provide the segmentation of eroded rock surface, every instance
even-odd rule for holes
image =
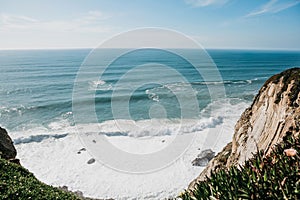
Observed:
[[[249,159],[259,150],[263,150],[267,154],[271,151],[274,145],[282,141],[283,137],[287,134],[299,135],[300,125],[300,68],[293,68],[273,76],[264,84],[255,98],[251,106],[244,111],[237,123],[235,127],[235,131],[232,142],[227,145],[215,158],[210,161],[208,165],[196,179],[190,184],[189,189],[193,189],[196,182],[205,179],[207,175],[209,177],[212,171],[216,171],[221,168],[227,168],[233,165],[242,165],[245,161]]]

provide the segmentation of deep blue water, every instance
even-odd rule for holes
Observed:
[[[233,103],[246,102],[250,103],[259,89],[269,77],[288,68],[300,66],[300,52],[292,51],[267,51],[245,50],[208,50],[209,54],[215,62],[222,77],[222,81],[212,79],[208,82],[204,81],[186,61],[163,52],[143,51],[133,55],[127,55],[113,63],[110,68],[106,70],[100,80],[87,80],[89,90],[93,91],[95,98],[96,111],[99,123],[114,118],[111,109],[111,97],[114,95],[114,101],[121,104],[130,95],[128,105],[131,119],[138,120],[150,118],[148,110],[154,105],[159,105],[165,108],[167,118],[179,118],[181,114],[180,105],[175,94],[169,89],[172,88],[184,94],[187,83],[177,82],[171,74],[158,74],[150,67],[144,68],[144,72],[126,79],[122,77],[127,71],[140,64],[157,62],[172,67],[177,71],[183,74],[195,92],[199,103],[200,111],[212,103],[206,83],[212,87],[225,86],[226,97],[219,97],[229,99]],[[0,125],[12,130],[20,130],[27,129],[37,126],[46,126],[56,120],[66,119],[72,126],[72,94],[75,79],[80,66],[90,51],[88,48],[78,50],[14,50],[0,51]],[[167,85],[153,83],[145,83],[149,73],[170,81]],[[114,87],[121,78],[125,80],[115,95]],[[84,96],[80,99],[83,112],[88,105]],[[132,94],[128,94],[128,90],[134,83],[140,86],[134,90]],[[189,95],[184,95],[185,101],[189,103]],[[192,54],[198,55],[191,50],[184,50]],[[98,73],[95,67],[94,73]]]

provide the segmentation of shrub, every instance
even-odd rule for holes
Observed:
[[[208,199],[286,199],[284,200],[293,199],[300,199],[300,159],[299,155],[300,149],[300,141],[299,137],[296,138],[288,134],[283,140],[283,142],[276,146],[270,154],[271,155],[265,155],[263,151],[261,151],[254,155],[253,158],[245,162],[244,166],[234,166],[227,169],[222,169],[215,173],[212,173],[211,177],[203,181],[197,183],[195,189],[190,191],[186,191],[178,197],[183,200]],[[293,153],[288,154],[286,153],[285,149],[291,149]],[[294,155],[294,149],[298,152]]]
[[[43,199],[47,200],[62,199],[71,200],[78,199],[77,197],[70,193],[65,192],[60,190],[59,189],[45,184],[36,179],[34,175],[27,170],[21,166],[17,164],[11,163],[8,161],[0,158],[0,199],[30,199]]]

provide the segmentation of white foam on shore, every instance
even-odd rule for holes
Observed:
[[[87,161],[94,157],[89,152],[88,148],[81,143],[76,132],[76,126],[60,125],[56,122],[45,128],[38,128],[20,132],[15,132],[11,134],[14,141],[20,141],[16,146],[21,164],[35,174],[38,179],[48,184],[56,186],[60,186],[67,185],[72,191],[81,190],[85,196],[97,198],[132,199],[162,199],[175,196],[185,189],[188,185],[204,168],[192,166],[191,162],[203,149],[199,149],[203,144],[208,133],[220,133],[211,147],[213,151],[219,152],[231,139],[234,129],[234,124],[239,117],[243,110],[247,107],[247,103],[240,103],[235,105],[228,104],[230,112],[225,116],[223,112],[222,121],[215,121],[222,115],[218,111],[217,104],[210,106],[215,110],[213,116],[195,124],[185,123],[186,131],[184,134],[195,134],[195,138],[192,144],[186,152],[175,162],[171,165],[161,170],[152,173],[142,174],[130,174],[116,171],[105,166],[96,160],[94,164],[87,164]],[[166,147],[176,136],[172,134],[155,134],[150,136],[136,135],[130,135],[130,130],[127,130],[127,135],[123,135],[107,136],[111,143],[126,151],[132,152],[147,153]],[[107,133],[114,131],[109,121],[101,124],[103,131]],[[82,125],[82,129],[89,133],[94,130],[93,125]],[[163,128],[173,130],[174,124]],[[150,132],[156,132],[155,127],[151,127]],[[88,150],[78,153],[81,148],[85,148]],[[147,123],[147,121],[142,121],[141,123]]]

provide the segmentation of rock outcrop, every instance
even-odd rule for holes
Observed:
[[[262,150],[267,154],[269,154],[275,144],[280,143],[285,135],[290,134],[298,137],[300,130],[300,68],[293,68],[273,76],[264,84],[255,98],[251,106],[244,111],[237,123],[235,127],[235,131],[232,142],[227,145],[215,158],[210,161],[208,165],[196,179],[189,185],[189,189],[193,189],[196,182],[198,181],[205,180],[205,178],[210,176],[212,171],[216,171],[221,168],[227,168],[234,165],[243,165],[244,162],[252,157],[258,150]]]
[[[195,166],[206,166],[210,160],[214,158],[215,154],[216,153],[211,150],[211,149],[207,149],[202,151],[200,152],[202,153],[198,154],[197,158],[192,161],[192,165]]]
[[[11,160],[15,159],[17,153],[15,148],[13,144],[13,142],[9,136],[6,130],[0,127],[0,157],[7,160],[13,159]]]

